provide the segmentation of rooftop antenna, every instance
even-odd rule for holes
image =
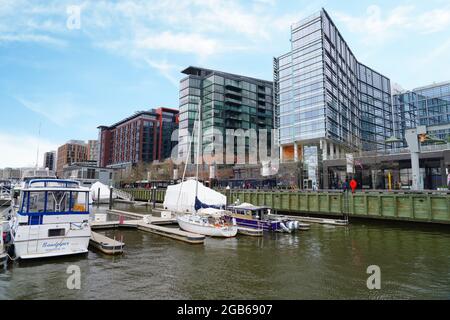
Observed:
[[[41,130],[41,126],[42,122],[41,121],[39,122],[38,137],[37,149],[36,162],[36,170],[38,169],[39,157],[40,140]]]

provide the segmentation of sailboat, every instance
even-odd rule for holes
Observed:
[[[167,204],[170,203],[174,196],[174,190],[179,192],[176,203],[177,221],[181,229],[190,232],[213,237],[223,237],[227,238],[236,236],[238,230],[236,220],[230,217],[229,212],[223,209],[226,204],[226,197],[209,188],[205,187],[199,181],[199,169],[201,145],[201,101],[199,101],[198,110],[198,130],[196,174],[195,181],[184,181],[188,161],[186,161],[182,181],[180,185],[170,186],[167,192],[164,206],[167,208]],[[185,207],[183,211],[179,211],[180,200],[182,194],[183,196],[182,202]],[[192,190],[189,186],[195,183],[195,193],[193,198]],[[199,187],[202,191],[202,199],[207,199],[202,202],[199,198]],[[187,157],[190,157],[191,144],[189,144]],[[182,192],[183,186],[187,192]]]

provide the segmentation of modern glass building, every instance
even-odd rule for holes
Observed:
[[[223,143],[227,140],[226,129],[241,130],[255,129],[257,133],[259,129],[272,129],[274,125],[273,100],[273,82],[214,70],[190,66],[181,72],[187,76],[180,81],[180,96],[179,135],[178,154],[180,159],[185,160],[188,154],[190,137],[194,128],[194,122],[197,118],[198,102],[202,101],[202,118],[203,143],[204,147],[214,141],[213,135],[207,135],[214,130],[220,130],[223,136]],[[196,150],[191,146],[191,156]],[[247,141],[246,150],[250,147]],[[235,148],[235,156],[238,149]]]
[[[324,9],[291,26],[291,52],[274,59],[274,98],[276,106],[276,115],[279,126],[281,161],[301,161],[303,165],[303,188],[321,187],[320,165],[323,160],[342,157],[346,153],[361,150],[369,150],[385,148],[384,141],[392,135],[392,113],[390,80],[372,69],[358,62],[326,11]]]
[[[393,95],[394,116],[396,132],[396,136],[404,140],[405,134],[405,129],[413,127],[417,125],[426,125],[429,132],[437,138],[449,141],[450,133],[450,82],[437,83]],[[406,140],[404,144],[406,147]]]

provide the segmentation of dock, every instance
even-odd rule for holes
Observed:
[[[338,219],[321,218],[311,217],[296,216],[288,215],[280,215],[272,214],[272,216],[283,218],[285,218],[302,222],[314,223],[330,225],[341,226],[346,226],[349,224],[348,220]],[[300,225],[300,230],[309,230],[309,226],[304,226],[304,229],[302,225]]]
[[[124,243],[107,237],[101,234],[95,232],[91,232],[91,236],[90,240],[89,245],[95,248],[103,253],[111,255],[121,254],[123,253],[123,249],[125,245]]]
[[[204,235],[188,232],[175,227],[168,227],[164,225],[172,225],[177,223],[176,219],[171,217],[167,218],[158,217],[125,211],[117,210],[108,210],[107,212],[121,216],[125,216],[138,219],[131,220],[115,221],[91,222],[91,226],[92,230],[102,229],[125,228],[135,228],[141,231],[148,232],[162,236],[192,244],[203,244],[205,239]]]
[[[137,224],[137,229],[139,230],[148,232],[156,234],[185,242],[192,244],[203,244],[206,236],[198,234],[187,232],[178,228],[171,228],[165,227],[158,225],[145,223],[144,221],[138,221]]]
[[[108,213],[120,216],[135,218],[139,220],[146,220],[146,222],[156,225],[164,225],[177,224],[177,220],[173,217],[167,218],[141,214],[127,211],[117,210],[113,209],[111,210],[107,210]]]
[[[238,226],[238,234],[249,236],[252,236],[259,237],[263,236],[264,231],[263,229],[259,229],[249,228]]]

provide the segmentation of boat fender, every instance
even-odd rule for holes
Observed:
[[[294,227],[295,229],[299,229],[300,228],[300,224],[299,221],[294,221]]]
[[[236,217],[235,219],[233,216],[232,221],[232,225],[235,226],[237,225]]]
[[[280,222],[280,225],[282,229],[286,232],[291,232],[291,230],[286,226],[284,222]]]
[[[295,222],[291,220],[289,220],[285,222],[286,225],[288,229],[292,231],[295,230]]]

